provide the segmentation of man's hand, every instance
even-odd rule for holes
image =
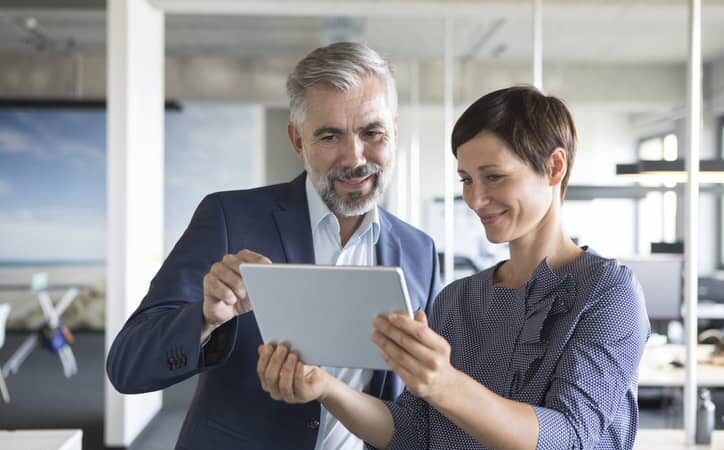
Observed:
[[[263,255],[247,250],[242,250],[235,254],[228,254],[220,261],[215,263],[203,279],[204,296],[203,301],[203,310],[204,324],[200,342],[204,342],[215,329],[232,318],[252,310],[245,285],[239,271],[239,264],[244,263],[271,264],[270,260]]]
[[[257,367],[257,373],[262,387],[273,399],[284,401],[288,403],[304,403],[314,400],[321,400],[329,388],[331,375],[318,367],[305,365],[300,361],[296,353],[288,351],[285,345],[266,344],[258,347],[259,357]]]

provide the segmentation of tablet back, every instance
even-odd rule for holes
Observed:
[[[297,352],[304,363],[325,366],[390,370],[370,338],[373,318],[380,314],[386,315],[394,311],[403,312],[413,317],[403,273],[400,268],[373,266],[336,266],[277,264],[268,265],[242,264],[240,268],[264,343],[284,342]]]

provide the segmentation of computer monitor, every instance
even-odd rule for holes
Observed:
[[[650,320],[674,320],[682,318],[681,309],[683,297],[683,258],[679,255],[653,255],[649,257],[618,259],[621,263],[631,269],[642,287],[645,297],[645,302]]]

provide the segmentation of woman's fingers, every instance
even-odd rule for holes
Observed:
[[[380,349],[383,358],[386,362],[403,380],[412,393],[425,398],[433,393],[438,392],[449,378],[450,370],[450,347],[446,340],[427,326],[427,321],[424,313],[418,312],[413,319],[400,314],[391,314],[389,318],[379,317],[375,319],[372,339]]]
[[[436,353],[440,352],[444,353],[447,343],[443,338],[427,327],[425,323],[413,320],[406,316],[393,314],[389,318],[377,317],[373,322],[374,328],[402,350],[421,362],[426,365],[433,363],[436,358]],[[388,351],[393,356],[397,354],[395,347],[390,346]]]
[[[396,342],[384,334],[377,330],[372,332],[372,340],[378,347],[385,361],[393,371],[398,372],[399,368],[416,375],[427,369],[426,368],[425,360],[430,360],[430,356],[414,356]]]
[[[414,338],[425,346],[431,348],[436,349],[440,347],[440,341],[444,339],[428,327],[427,319],[424,312],[420,311],[416,311],[414,320],[403,314],[393,313],[388,317],[388,321],[397,328],[403,331]]]
[[[402,378],[402,381],[406,384],[417,378],[416,372],[419,372],[419,364],[412,358],[408,355],[403,359],[400,355],[403,353],[398,353],[393,350],[391,354],[385,348],[389,349],[390,347],[383,344],[383,341],[387,339],[386,337],[375,330],[372,334],[372,339],[379,348],[382,358],[392,370],[394,372]],[[407,367],[409,365],[414,366],[414,368]],[[396,344],[392,343],[390,344],[394,346]]]

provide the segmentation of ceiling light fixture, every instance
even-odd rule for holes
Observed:
[[[616,174],[632,178],[638,181],[651,181],[665,183],[685,183],[688,179],[688,174],[686,168],[685,160],[681,159],[671,161],[661,160],[639,160],[638,162],[630,164],[616,164]],[[700,160],[700,183],[724,183],[724,159]]]

